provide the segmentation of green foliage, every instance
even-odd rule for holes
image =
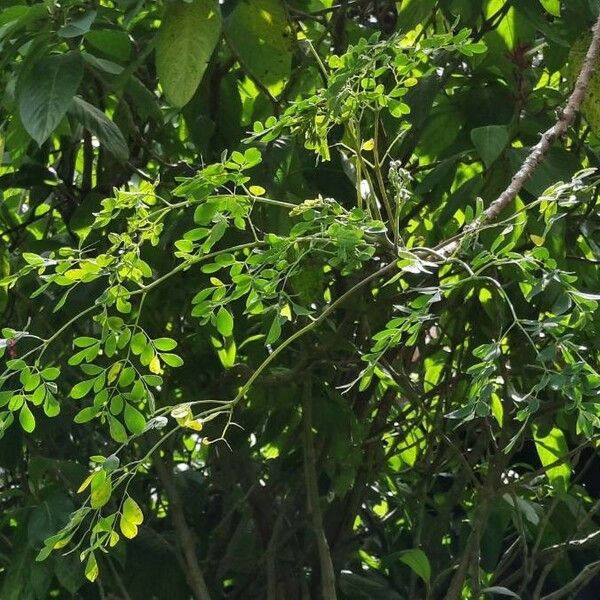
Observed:
[[[19,79],[18,91],[19,99],[19,114],[24,127],[34,140],[41,144],[47,139],[64,117],[83,77],[83,62],[80,54],[74,52],[46,57],[32,65],[25,71]]]
[[[291,75],[292,53],[292,32],[288,22],[285,7],[277,0],[245,0],[238,3],[226,20],[225,33],[232,50],[250,76],[268,91],[272,96],[277,97],[282,93]]]
[[[219,5],[211,0],[203,0],[194,2],[177,1],[169,4],[166,9],[156,42],[156,64],[157,74],[169,102],[175,106],[181,107],[188,103],[194,94],[206,69],[209,60],[220,37],[221,21]]]
[[[598,140],[594,112],[595,76],[583,115],[555,145],[513,202],[496,221],[480,224],[483,211],[500,194],[563,106],[590,39],[582,33],[598,14],[589,0],[522,2],[494,0],[386,3],[255,0],[86,3],[72,0],[62,3],[0,2],[0,239],[0,406],[1,598],[158,599],[281,598],[537,598],[591,587],[598,557],[597,485],[600,389]]]

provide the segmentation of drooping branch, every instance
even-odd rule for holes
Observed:
[[[506,189],[489,206],[480,217],[465,228],[459,238],[478,230],[482,225],[494,221],[507,206],[518,196],[525,184],[544,160],[555,141],[565,135],[569,127],[573,122],[586,96],[589,84],[596,69],[600,54],[600,16],[593,29],[592,39],[573,90],[565,107],[552,127],[543,133],[540,140],[532,149]],[[458,246],[459,241],[456,239],[446,244],[443,244],[440,250],[445,255],[451,254]]]

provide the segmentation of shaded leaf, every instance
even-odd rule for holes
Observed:
[[[398,557],[400,561],[404,563],[408,566],[424,581],[429,585],[431,574],[431,569],[429,561],[425,553],[419,549],[412,549],[401,553]]]
[[[485,126],[471,130],[471,139],[478,153],[488,168],[500,155],[509,142],[508,127],[499,125]]]
[[[86,33],[90,30],[91,26],[95,19],[97,14],[95,10],[91,10],[62,27],[58,32],[59,37],[66,38],[72,38],[84,35]]]
[[[158,35],[156,43],[156,67],[159,80],[168,101],[175,106],[181,107],[188,103],[194,94],[203,76],[210,58],[219,39],[221,31],[221,19],[219,5],[215,0],[197,0],[193,2],[179,1],[168,3]]]
[[[240,60],[244,68],[266,88],[276,98],[284,89],[290,76],[292,56],[291,33],[283,4],[278,0],[249,0],[239,2],[227,20],[225,26],[227,40]]]
[[[70,52],[65,54],[48,56],[42,59],[29,69],[19,81],[19,113],[23,124],[27,132],[41,145],[50,135],[62,120],[70,106],[83,77],[83,63],[81,55],[77,52]]]
[[[80,97],[75,96],[68,112],[75,118],[99,140],[100,144],[104,147],[119,160],[126,161],[129,155],[129,151],[126,140],[117,125],[112,121],[100,110]]]

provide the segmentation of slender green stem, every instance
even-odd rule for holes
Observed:
[[[395,246],[397,247],[399,239],[398,220],[397,221],[398,211],[393,210],[388,196],[381,167],[382,165],[379,158],[379,122],[379,111],[375,112],[373,157],[374,159],[374,169],[381,195],[389,220]]]
[[[277,357],[288,347],[294,342],[317,327],[331,314],[359,290],[372,281],[392,270],[397,266],[395,261],[376,271],[353,286],[326,308],[322,312],[318,317],[294,333],[278,346],[263,362],[254,372],[240,389],[237,395],[231,402],[232,406],[236,405],[246,394],[254,382]]]

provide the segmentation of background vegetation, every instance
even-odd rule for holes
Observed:
[[[564,108],[582,67],[599,12],[597,0],[340,0],[210,0],[0,1],[0,355],[0,599],[5,600],[80,599],[119,600],[317,599],[594,598],[600,566],[599,479],[600,222],[597,173],[600,148],[600,75],[593,76],[580,114],[577,96]],[[553,124],[536,160],[524,160]],[[525,164],[526,171],[510,194],[511,177]]]

